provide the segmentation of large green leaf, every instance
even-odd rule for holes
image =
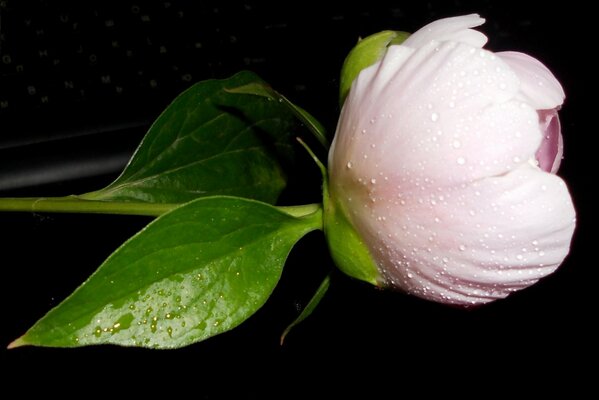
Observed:
[[[252,84],[265,84],[260,78],[251,72],[243,71],[225,80],[210,80],[198,83],[179,95],[154,123],[146,135],[122,174],[109,186],[99,191],[81,195],[83,199],[164,203],[184,203],[199,197],[218,195],[230,195],[251,198],[273,203],[286,184],[280,163],[282,157],[290,151],[291,144],[289,136],[299,125],[293,113],[286,107],[270,99],[228,92],[227,89]]]
[[[322,227],[322,214],[319,207],[303,217],[294,217],[271,206],[257,201],[230,197],[206,197],[189,203],[161,216],[114,252],[95,273],[69,297],[40,320],[24,335],[12,343],[10,347],[29,345],[68,347],[105,343],[158,348],[175,348],[199,341],[231,329],[245,320],[264,304],[278,282],[286,257],[295,243],[308,232]]]

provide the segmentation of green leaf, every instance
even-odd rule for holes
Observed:
[[[234,88],[227,89],[228,93],[247,94],[258,96],[277,101],[286,107],[311,131],[318,141],[322,144],[324,148],[328,150],[330,146],[325,129],[318,120],[302,108],[289,101],[286,97],[282,95],[263,82],[256,82]]]
[[[289,332],[296,326],[302,322],[308,317],[309,317],[316,308],[328,290],[330,283],[330,275],[327,275],[321,283],[316,291],[306,306],[302,311],[298,317],[285,329],[280,338],[280,344],[283,345],[285,339]]]
[[[302,217],[294,217],[269,205],[252,200],[230,197],[208,197],[193,201],[159,217],[110,256],[92,276],[70,296],[40,320],[24,335],[8,347],[27,345],[70,347],[106,343],[157,348],[176,348],[200,341],[233,328],[245,320],[263,305],[277,284],[286,258],[293,245],[308,232],[322,228],[322,211],[311,206],[302,208],[313,212]]]
[[[226,89],[251,84],[263,84],[262,80],[253,73],[245,71],[223,80],[210,80],[198,83],[179,95],[154,123],[144,138],[122,174],[109,187],[79,197],[90,200],[128,201],[159,203],[184,203],[199,197],[218,195],[228,195],[252,198],[273,204],[286,184],[280,162],[291,153],[290,133],[298,129],[299,125],[293,113],[277,102],[268,99],[232,93]]]

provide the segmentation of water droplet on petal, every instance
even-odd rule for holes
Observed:
[[[466,163],[466,159],[463,157],[458,157],[457,160],[457,164],[460,165],[464,165]]]
[[[435,112],[433,112],[430,117],[432,122],[434,122],[438,121],[439,117],[439,114]]]
[[[352,165],[351,160],[349,163],[348,161],[346,165],[347,169],[351,169],[352,167]]]
[[[458,140],[454,140],[452,144],[453,148],[457,148],[456,149],[461,147],[461,142]]]

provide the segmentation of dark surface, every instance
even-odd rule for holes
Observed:
[[[119,393],[145,394],[164,389],[192,393],[194,398],[259,398],[269,395],[283,398],[305,393],[307,398],[318,398],[313,379],[337,393],[360,386],[369,390],[368,399],[383,391],[401,397],[408,386],[425,394],[434,389],[455,393],[475,393],[473,385],[484,384],[483,396],[501,389],[511,392],[520,384],[541,389],[565,384],[571,390],[582,389],[597,357],[596,302],[591,279],[596,262],[590,252],[591,201],[589,189],[594,179],[586,149],[591,122],[585,54],[572,46],[589,38],[588,12],[571,2],[557,7],[540,2],[522,8],[523,1],[397,1],[391,5],[373,2],[356,7],[282,3],[274,8],[254,4],[254,18],[240,18],[234,9],[221,8],[210,24],[196,26],[210,50],[193,78],[225,77],[240,69],[251,68],[288,97],[311,112],[333,131],[337,114],[338,72],[344,57],[358,37],[385,29],[414,30],[436,18],[476,12],[488,19],[482,30],[490,37],[489,49],[498,50],[515,49],[536,56],[552,69],[566,90],[567,98],[561,116],[565,142],[565,157],[560,175],[568,182],[578,213],[579,222],[569,257],[558,271],[531,288],[490,305],[467,311],[430,303],[396,293],[379,291],[337,273],[325,299],[311,318],[294,330],[282,348],[277,337],[294,317],[331,266],[321,233],[310,234],[293,249],[281,282],[268,304],[236,330],[178,351],[154,351],[106,346],[67,350],[26,348],[0,352],[2,391],[12,386],[24,394],[37,389],[59,396],[72,391],[73,382],[81,383],[94,394],[119,397]],[[3,316],[0,332],[0,347],[4,347],[80,284],[119,244],[146,224],[148,219],[117,216],[30,215],[25,214],[0,214]],[[4,191],[3,195],[57,195],[91,191],[109,182],[115,175],[109,174],[49,185]],[[85,161],[94,160],[88,147],[101,145],[77,139],[68,145],[39,144],[35,153],[14,149],[0,160],[19,159],[18,151],[40,161],[52,151],[54,159],[77,154]],[[318,182],[315,174],[312,192],[301,193],[302,201],[318,201]],[[155,98],[147,109],[158,109],[172,99],[166,95]],[[236,45],[218,52],[220,40],[236,36]],[[16,162],[5,173],[14,177],[28,168]],[[16,378],[49,384],[18,384]],[[114,151],[127,151],[127,146],[115,144]],[[207,6],[202,12],[214,12],[215,6]],[[127,385],[117,390],[116,382]]]

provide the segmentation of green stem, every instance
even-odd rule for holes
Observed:
[[[117,214],[126,215],[159,216],[178,206],[178,204],[163,204],[128,202],[102,201],[85,200],[75,196],[68,196],[66,197],[36,198],[0,198],[0,211],[27,212],[47,212],[80,213]]]
[[[68,196],[64,197],[34,198],[0,198],[0,211],[19,212],[47,212],[70,213],[86,213],[109,214],[150,216],[157,217],[171,210],[180,205],[172,203],[163,204],[157,203],[128,202],[108,201],[86,200],[76,196]],[[276,207],[280,210],[294,217],[302,217],[317,213],[321,208],[321,204],[306,204],[308,205],[288,206],[284,206]]]
[[[322,205],[318,203],[313,203],[315,204],[311,204],[292,206],[277,206],[276,208],[292,216],[297,217],[301,217],[316,213],[318,211],[322,208]]]

